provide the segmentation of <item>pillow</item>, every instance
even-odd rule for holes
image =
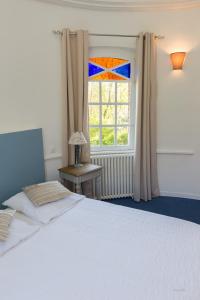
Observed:
[[[12,197],[4,202],[3,205],[5,205],[11,208],[21,212],[33,220],[46,224],[48,223],[55,218],[64,213],[68,210],[75,206],[81,199],[85,198],[85,196],[77,194],[72,193],[68,196],[61,200],[55,202],[49,203],[45,205],[37,207],[28,199],[24,192],[21,192]]]
[[[73,193],[63,186],[60,182],[56,181],[50,181],[52,182],[48,182],[32,185],[24,188],[23,190],[27,197],[32,201],[34,205],[39,206],[65,198],[67,196],[72,194]]]
[[[8,238],[4,241],[0,241],[0,256],[1,256],[7,253],[7,252],[15,247],[30,237],[35,233],[39,231],[40,227],[39,225],[30,221],[28,223],[21,218],[17,212],[13,217],[9,229],[9,234]]]
[[[13,217],[15,213],[15,211],[10,209],[6,209],[4,210],[0,210],[0,241],[4,241],[7,240],[9,233],[9,228]]]

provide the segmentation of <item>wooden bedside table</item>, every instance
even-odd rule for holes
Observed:
[[[75,192],[81,194],[82,194],[81,184],[84,182],[91,180],[93,181],[93,186],[95,186],[95,191],[96,197],[97,199],[101,199],[101,176],[102,166],[91,164],[85,163],[87,164],[83,164],[83,166],[79,167],[70,166],[58,169],[60,178],[64,181],[66,180],[67,181],[72,182],[75,186]]]

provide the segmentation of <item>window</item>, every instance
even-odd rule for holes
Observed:
[[[130,101],[131,97],[131,65],[129,61],[121,58],[99,57],[90,58],[89,65],[89,83],[88,90],[89,112],[89,121],[90,139],[92,150],[98,151],[109,150],[121,150],[119,149],[127,150],[131,148],[132,144],[130,140],[130,134],[132,130],[131,118],[130,118],[132,106]]]

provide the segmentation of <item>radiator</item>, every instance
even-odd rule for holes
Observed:
[[[124,197],[128,197],[133,196],[133,153],[129,153],[125,154],[112,154],[98,155],[96,154],[91,157],[91,160],[93,164],[101,165],[103,167],[102,174],[101,182],[102,186],[101,188],[102,192],[102,199],[110,199]]]

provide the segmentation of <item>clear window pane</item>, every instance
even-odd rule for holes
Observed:
[[[117,124],[128,124],[129,122],[129,106],[127,105],[118,105],[117,108]]]
[[[90,142],[92,146],[96,146],[100,145],[100,129],[98,128],[90,128]]]
[[[108,127],[103,127],[102,130],[102,144],[103,146],[110,145],[114,145],[114,137],[115,131],[114,133],[114,128]]]
[[[91,102],[99,102],[99,82],[89,82],[88,85],[88,101]]]
[[[99,106],[97,105],[89,105],[89,124],[92,125],[99,125]]]
[[[105,125],[114,125],[115,123],[115,106],[113,105],[102,105],[102,124]]]
[[[128,102],[129,98],[129,89],[128,82],[118,82],[117,85],[117,102]]]
[[[115,82],[102,82],[101,87],[102,98],[102,102],[107,102],[107,103],[111,102],[115,102]]]
[[[118,127],[117,130],[117,144],[120,145],[128,145],[128,127]]]

